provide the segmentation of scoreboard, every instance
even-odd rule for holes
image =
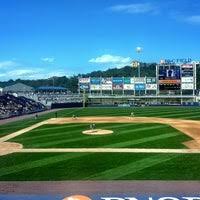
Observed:
[[[196,80],[196,64],[188,63],[184,64],[163,64],[157,65],[157,69],[158,85],[160,91],[171,90],[195,90]]]
[[[181,88],[181,66],[177,65],[160,65],[158,70],[159,88],[161,90],[180,90]]]

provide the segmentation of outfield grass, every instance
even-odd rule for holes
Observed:
[[[37,153],[33,154],[29,153],[18,153],[0,157],[0,181],[34,181],[67,180],[200,180],[200,159],[199,155],[193,154],[151,154],[109,153],[42,153]]]
[[[129,116],[131,112],[134,112],[135,116],[142,117],[142,116],[151,117],[175,118],[185,119],[200,120],[200,107],[137,107],[135,108],[88,108],[68,109],[64,109],[60,111],[58,111],[58,117],[71,117],[74,113],[78,116]],[[54,113],[49,113],[39,116],[39,119],[36,120],[33,118],[10,123],[5,125],[1,125],[0,128],[0,137],[1,137],[26,127],[30,126],[36,123],[56,116],[55,115]]]
[[[113,124],[107,123],[105,124],[96,124],[96,129],[101,129],[112,130],[114,134],[106,135],[85,135],[81,132],[89,129],[89,124],[76,124],[54,125],[44,125],[24,134],[10,140],[9,141],[13,142],[17,142],[23,144],[24,148],[96,148],[100,147],[111,148],[175,148],[186,148],[182,143],[193,139],[183,134],[177,130],[168,125],[160,124],[138,124],[122,123],[118,124],[114,123]]]

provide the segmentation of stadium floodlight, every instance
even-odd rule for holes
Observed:
[[[137,54],[141,54],[143,50],[143,48],[141,47],[136,47],[136,52]],[[138,77],[140,77],[140,62],[138,60]]]
[[[142,53],[142,49],[143,51],[142,47],[136,47],[136,52],[138,53]]]

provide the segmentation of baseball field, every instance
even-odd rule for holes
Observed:
[[[37,119],[30,118],[14,122],[7,123],[0,126],[0,181],[16,181],[83,180],[200,180],[200,107],[138,107],[134,108],[90,108],[68,109],[57,111],[57,119],[54,112],[48,114],[40,115]]]

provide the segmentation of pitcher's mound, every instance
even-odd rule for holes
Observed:
[[[82,132],[83,134],[92,135],[104,135],[111,134],[114,132],[112,130],[108,130],[98,129],[94,129],[92,130],[87,130]]]
[[[23,146],[23,145],[18,143],[10,142],[3,142],[1,143],[0,144],[0,156],[8,154],[15,152],[16,152],[24,147]]]

